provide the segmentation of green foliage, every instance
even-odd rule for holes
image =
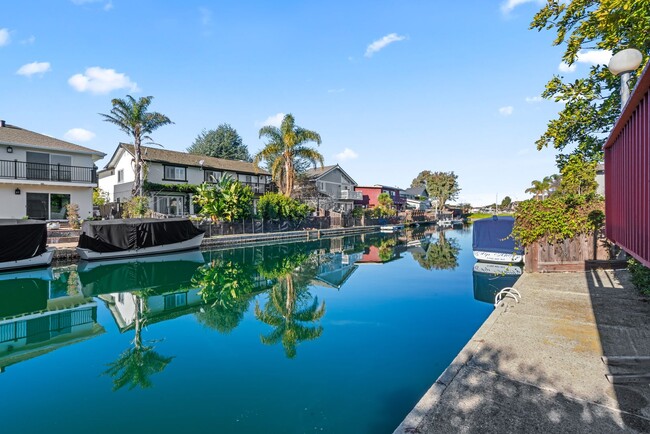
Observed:
[[[364,208],[359,207],[355,207],[352,211],[351,214],[354,218],[359,219],[363,217],[364,213]]]
[[[279,193],[270,192],[265,194],[259,199],[257,208],[258,210],[258,214],[263,218],[273,220],[277,219],[300,220],[306,218],[307,216],[312,210],[308,205],[299,201]]]
[[[147,192],[159,192],[163,191],[168,192],[191,193],[196,193],[199,186],[194,184],[188,184],[184,183],[178,184],[168,184],[156,183],[150,182],[145,180],[143,186],[143,190]]]
[[[249,296],[254,290],[253,274],[251,268],[240,262],[225,260],[213,260],[212,262],[199,268],[192,279],[192,283],[200,288],[200,294],[205,302],[209,303],[213,306],[218,306],[224,309],[232,309],[242,304],[242,300],[249,300]]]
[[[134,196],[125,203],[122,214],[123,218],[142,218],[147,217],[150,213],[149,202],[149,198],[145,196]]]
[[[151,388],[153,384],[149,377],[157,373],[161,373],[173,359],[173,357],[165,357],[154,351],[152,347],[141,347],[137,346],[123,352],[116,361],[109,364],[109,368],[104,373],[104,375],[110,375],[113,379],[113,392],[127,386],[130,391],[138,386],[143,389]]]
[[[396,214],[394,207],[394,202],[388,193],[380,193],[377,200],[378,201],[378,205],[374,207],[374,216],[379,217],[385,217],[392,216]]]
[[[457,199],[458,195],[461,190],[458,184],[458,176],[452,171],[450,172],[432,172],[426,179],[426,188],[430,198],[433,200],[437,200],[439,209],[443,209],[448,201],[452,201]]]
[[[411,183],[410,187],[413,188],[424,186],[426,189],[427,181],[433,174],[431,171],[425,170],[423,171],[422,171],[415,177]]]
[[[298,173],[297,167],[301,165],[299,161],[310,161],[315,168],[318,162],[323,167],[324,158],[316,149],[306,146],[309,141],[321,145],[321,138],[319,134],[313,131],[302,128],[296,125],[293,115],[287,113],[282,122],[280,128],[272,126],[263,126],[258,133],[260,138],[264,137],[268,140],[263,149],[256,154],[253,161],[257,164],[265,160],[273,179],[285,196],[290,196]]]
[[[505,196],[502,201],[500,205],[501,208],[504,209],[508,209],[510,206],[512,202],[512,200],[509,196]]]
[[[593,49],[617,51],[627,48],[638,48],[646,59],[650,51],[650,2],[646,0],[550,0],[535,16],[531,24],[531,29],[556,31],[555,45],[566,45],[562,60],[569,65],[576,63],[581,50]],[[602,146],[620,111],[619,79],[609,72],[605,65],[594,65],[586,77],[565,81],[563,76],[554,76],[547,84],[542,96],[547,99],[565,103],[558,117],[549,121],[546,130],[536,143],[538,149],[551,146],[560,151],[575,145],[572,154],[579,155],[587,161],[602,161]],[[557,159],[560,169],[567,163],[568,155],[560,154]],[[645,66],[643,61],[634,75],[638,76]]]
[[[92,202],[94,206],[100,206],[105,204],[108,202],[109,198],[108,192],[105,191],[98,187],[94,187],[93,190]]]
[[[561,171],[560,192],[563,194],[567,194],[591,196],[595,195],[598,184],[595,179],[597,162],[588,160],[580,155],[570,155],[567,160]]]
[[[78,204],[71,203],[66,205],[67,217],[68,221],[70,225],[73,229],[80,229],[80,223],[79,208]]]
[[[420,252],[414,252],[413,257],[424,269],[431,270],[452,270],[458,267],[458,257],[460,250],[460,246],[457,240],[451,237],[447,240],[444,232],[440,232],[437,240],[429,243],[424,254]]]
[[[381,262],[387,262],[393,258],[394,252],[394,248],[398,242],[393,238],[385,239],[381,241],[378,247],[378,256]]]
[[[201,207],[200,214],[206,216],[210,217],[212,221],[223,220],[228,222],[249,217],[251,214],[254,194],[249,186],[245,186],[239,182],[227,176],[223,176],[217,183],[211,184],[205,183],[196,188],[196,194],[193,198],[194,202]]]
[[[225,123],[218,126],[217,129],[203,130],[196,138],[193,143],[187,150],[188,153],[209,156],[219,158],[234,160],[251,161],[251,158],[247,148],[237,131],[228,124]]]
[[[630,273],[632,282],[635,286],[642,294],[650,296],[650,268],[646,267],[636,260],[632,258],[628,260],[628,270]]]
[[[133,184],[132,195],[137,196],[142,195],[142,189],[144,181],[144,169],[145,164],[141,155],[141,144],[143,139],[153,143],[153,139],[149,135],[159,127],[174,123],[166,116],[157,112],[149,112],[148,108],[153,99],[153,96],[142,97],[137,100],[130,95],[126,95],[126,99],[120,99],[116,98],[111,101],[113,107],[110,114],[100,114],[105,121],[115,125],[126,134],[133,138],[134,152],[134,164],[135,180]]]
[[[529,245],[538,240],[544,238],[551,243],[574,237],[579,234],[590,233],[602,227],[604,212],[604,201],[576,195],[553,195],[543,200],[528,200],[520,203],[515,214],[515,224],[513,230],[513,236],[525,246]]]

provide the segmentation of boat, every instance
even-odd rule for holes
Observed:
[[[384,225],[380,227],[380,231],[382,232],[389,233],[397,232],[405,228],[403,224],[398,224],[396,225]]]
[[[0,219],[0,259],[0,271],[4,271],[28,268],[49,266],[52,261],[55,249],[47,247],[47,227],[45,221],[14,219]]]
[[[473,223],[473,253],[475,258],[480,261],[509,264],[514,264],[523,262],[523,249],[511,236],[514,225],[514,218],[508,216],[502,217],[492,216],[494,217],[478,220]]]
[[[195,227],[190,220],[183,218],[172,218],[168,219],[121,219],[84,222],[76,251],[82,260],[90,261],[152,255],[190,250],[199,248],[203,239],[204,231]]]
[[[452,220],[451,221],[451,226],[454,227],[460,227],[462,228],[464,224],[464,220],[462,219],[454,219]]]
[[[496,294],[505,288],[514,286],[517,281],[523,272],[522,266],[478,262],[474,265],[473,274],[473,282],[474,298],[478,301],[494,304]]]
[[[444,228],[452,227],[452,220],[450,219],[443,219],[437,221],[437,226]]]

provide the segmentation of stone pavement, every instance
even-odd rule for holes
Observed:
[[[626,271],[595,270],[579,273],[524,274],[515,286],[523,295],[519,305],[511,300],[497,308],[466,346],[396,430],[395,433],[591,433],[650,432],[650,386],[648,382],[628,385],[613,385],[605,378],[608,373],[650,372],[650,368],[635,367],[632,371],[608,366],[601,360],[601,356],[650,356],[650,298],[641,296],[630,282]]]

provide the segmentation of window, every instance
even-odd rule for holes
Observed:
[[[121,169],[117,171],[117,183],[123,183],[124,181],[124,171],[125,170]]]
[[[57,220],[62,220],[67,218],[67,211],[66,207],[70,202],[70,194],[50,194],[50,219]]]
[[[170,166],[164,166],[164,179],[167,180],[186,181],[186,167]]]
[[[164,296],[164,310],[173,309],[177,307],[186,306],[187,304],[187,293],[178,293],[176,294],[170,294]]]
[[[207,182],[218,182],[221,177],[221,172],[210,170],[204,170],[204,181]]]

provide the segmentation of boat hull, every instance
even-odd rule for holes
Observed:
[[[487,274],[500,276],[511,275],[521,275],[523,272],[523,268],[519,265],[510,265],[493,263],[483,262],[476,262],[473,268],[474,272]]]
[[[76,250],[82,260],[90,261],[123,258],[152,255],[198,249],[205,235],[201,234],[188,240],[176,243],[142,248],[138,249],[127,250],[111,252],[97,252],[89,249],[77,247]]]
[[[501,263],[505,264],[514,263],[519,263],[523,262],[523,255],[519,254],[509,253],[497,253],[493,252],[479,251],[475,250],[473,253],[475,258],[480,261],[486,262]]]
[[[12,261],[0,262],[0,271],[30,268],[49,266],[52,262],[53,256],[55,249],[48,247],[46,251],[40,255],[30,258]]]

